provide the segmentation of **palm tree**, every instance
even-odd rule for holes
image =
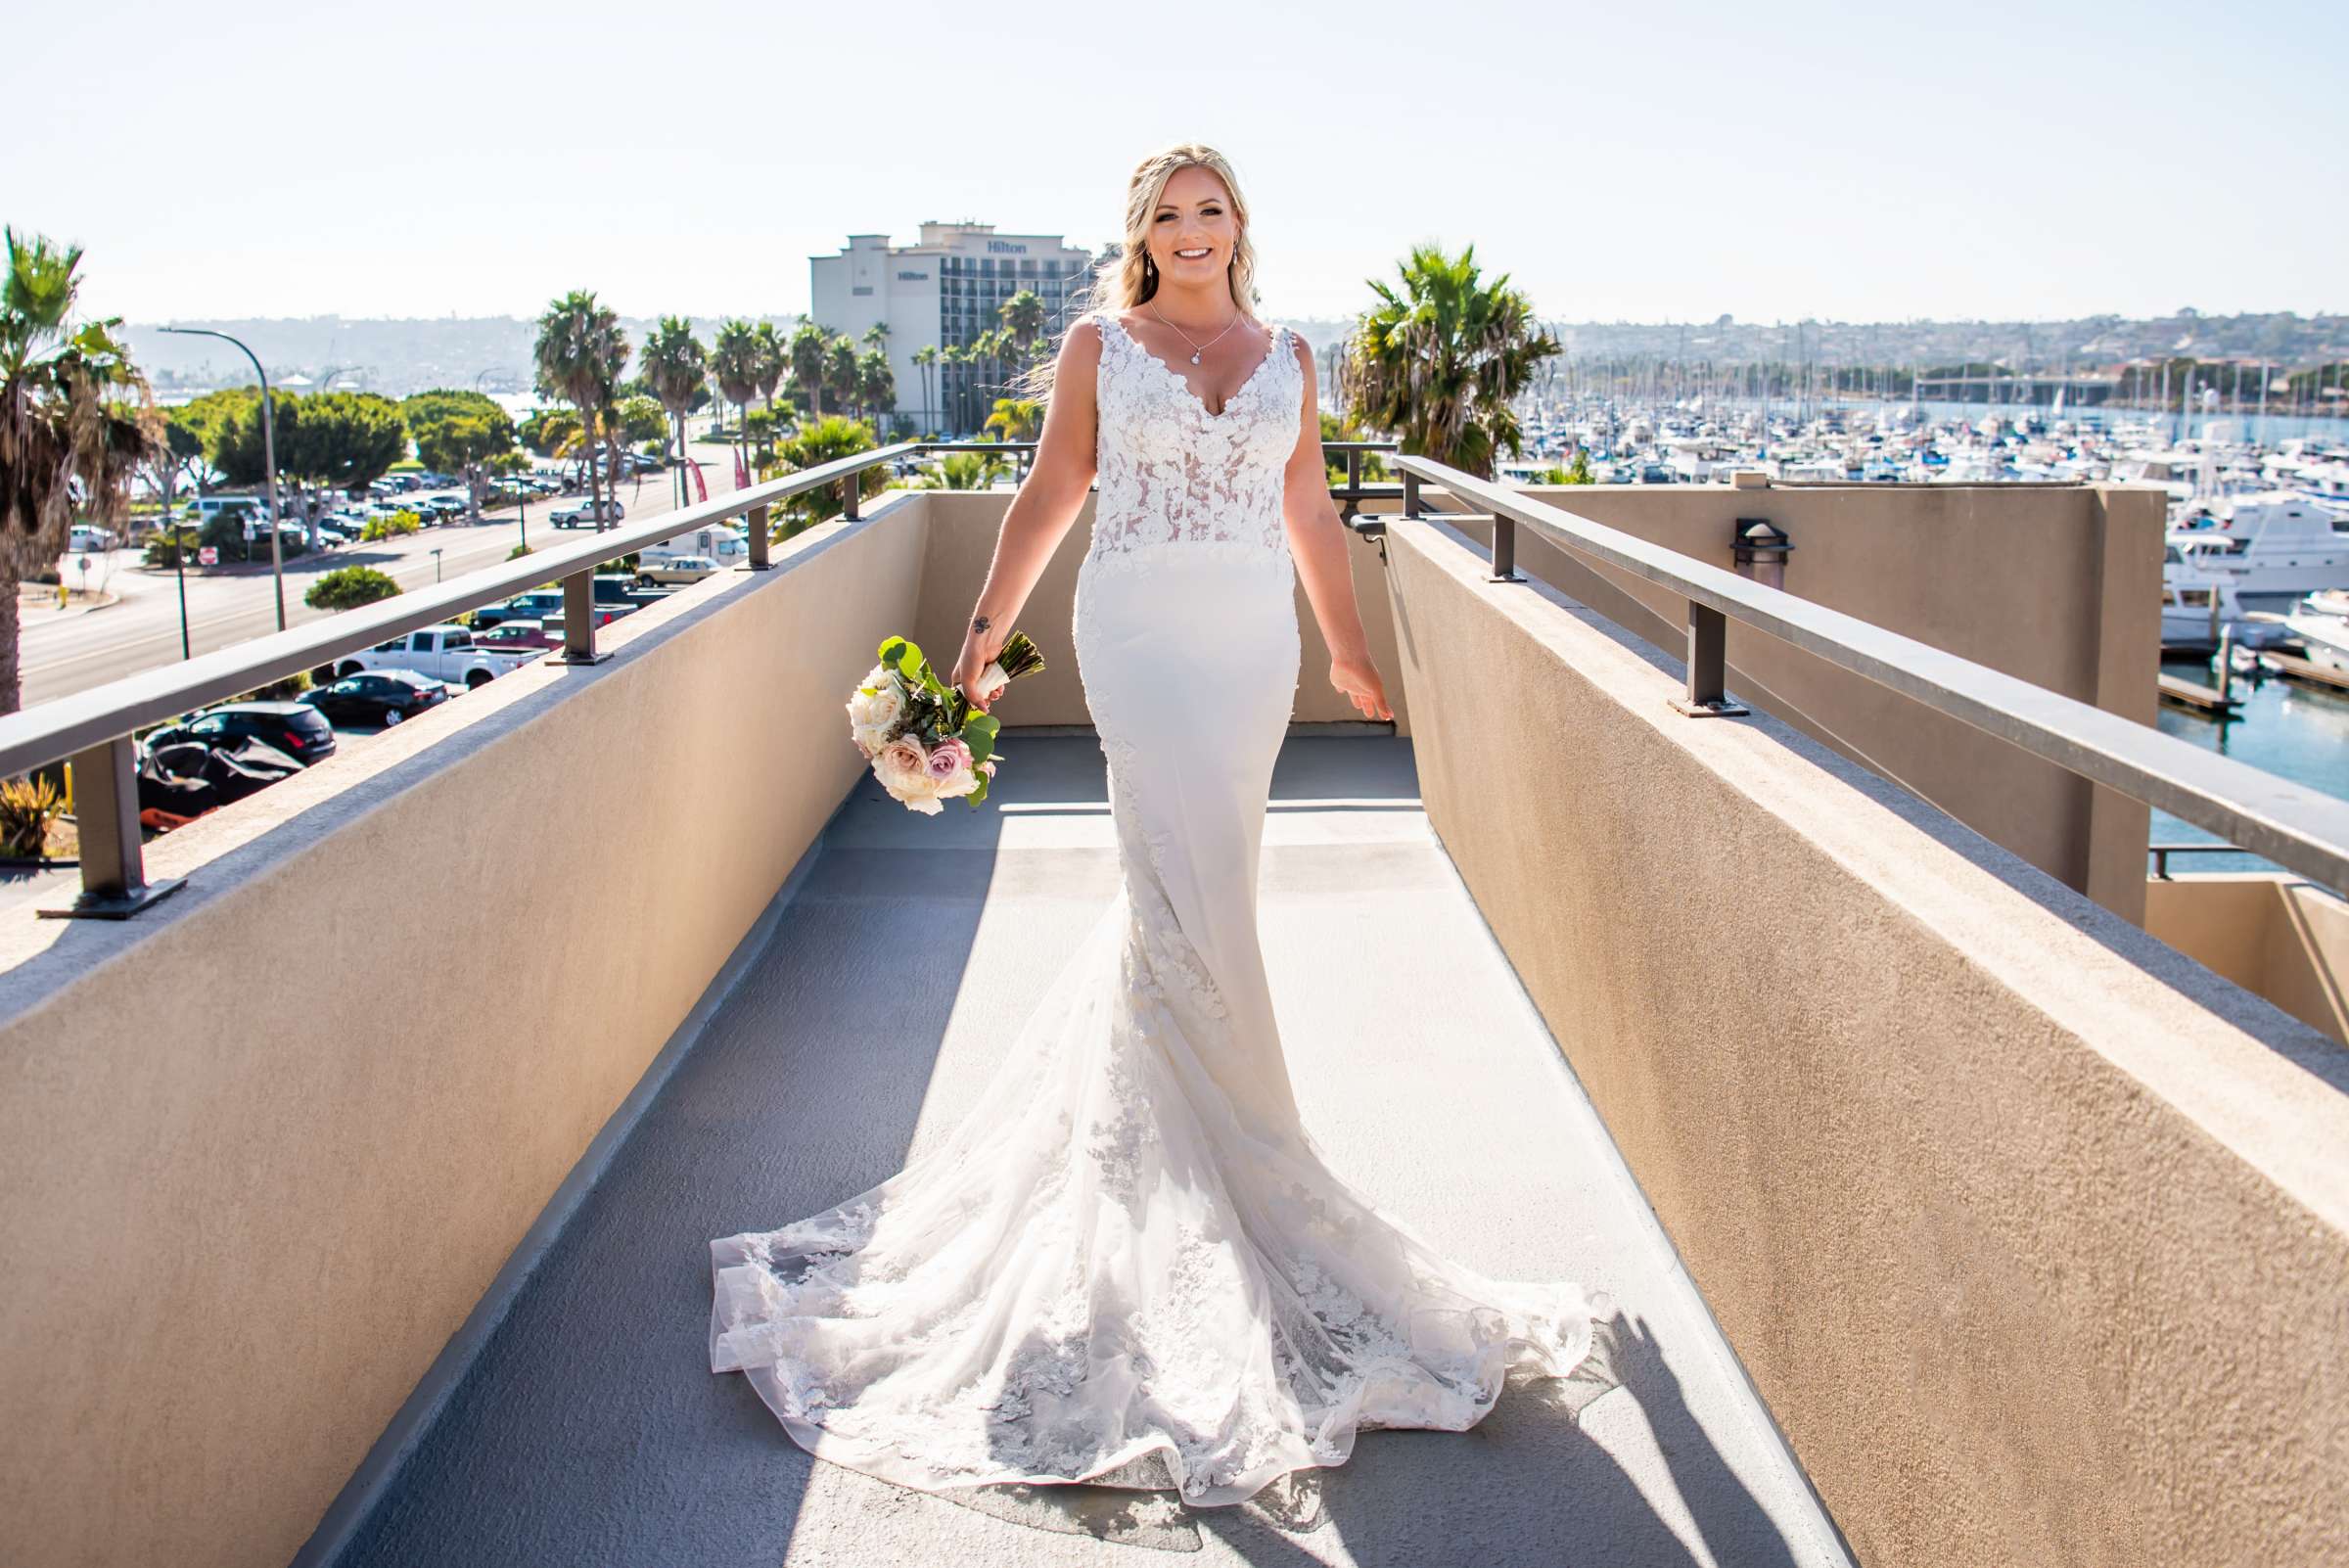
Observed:
[[[537,379],[542,390],[569,402],[580,411],[591,509],[600,530],[608,509],[597,487],[596,432],[613,428],[617,389],[626,362],[628,346],[615,311],[599,302],[592,291],[574,291],[551,303],[540,319],[534,353]],[[612,484],[616,499],[617,476]]]
[[[104,528],[117,522],[125,512],[128,484],[139,466],[154,460],[163,434],[145,383],[115,336],[119,318],[69,326],[78,287],[79,247],[59,248],[40,235],[21,242],[13,228],[5,231],[7,273],[0,281],[0,713],[14,713],[22,706],[19,585],[26,570],[40,571],[62,551],[68,528],[77,511]]]
[[[661,317],[644,350],[642,374],[647,385],[672,419],[677,465],[678,505],[686,505],[685,445],[685,422],[694,398],[706,384],[708,373],[707,353],[683,316]]]
[[[1040,297],[1032,290],[1022,289],[1001,303],[997,311],[1000,320],[1024,354],[1042,336],[1045,320],[1045,308]]]
[[[841,336],[836,336],[827,341],[824,384],[852,414],[860,414],[856,401],[860,381],[855,348],[852,341]]]
[[[1433,245],[1419,245],[1398,268],[1401,292],[1378,280],[1369,280],[1381,302],[1361,314],[1338,363],[1338,398],[1358,424],[1397,434],[1400,448],[1491,479],[1498,453],[1522,451],[1521,429],[1511,404],[1543,359],[1559,352],[1560,344],[1535,321],[1530,301],[1501,275],[1488,283],[1481,278],[1470,245],[1454,259]]]
[[[894,370],[885,349],[875,347],[857,357],[858,394],[864,407],[873,412],[877,428],[878,416],[896,409],[897,393]]]
[[[716,333],[710,367],[722,398],[738,407],[737,448],[746,471],[749,461],[746,443],[747,398],[757,391],[759,347],[756,328],[746,320],[735,318],[722,322]]]
[[[829,334],[815,323],[804,321],[789,340],[788,353],[793,382],[803,390],[804,418],[810,421],[819,420],[823,413],[821,397],[827,379]]]
[[[1001,397],[994,400],[992,411],[984,428],[998,440],[1015,442],[1036,440],[1040,430],[1044,404],[1035,400]]]
[[[772,321],[761,320],[757,329],[754,359],[755,379],[766,410],[771,416],[774,411],[774,394],[784,380],[789,367],[789,357],[786,344]]]
[[[915,350],[910,357],[921,379],[925,423],[934,427],[939,423],[934,389],[935,382],[933,368],[940,355],[939,346],[931,344]]]
[[[876,321],[869,326],[862,335],[861,340],[868,349],[879,349],[885,352],[891,330],[886,321]]]
[[[950,371],[965,372],[951,377],[953,406],[948,412],[948,423],[952,431],[958,434],[966,428],[967,422],[964,417],[967,390],[967,373],[963,370],[971,361],[969,346],[955,344],[940,350],[940,359]]]

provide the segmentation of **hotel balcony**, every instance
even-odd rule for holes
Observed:
[[[1051,663],[1012,694],[994,801],[910,816],[862,776],[840,705],[886,633],[954,647],[1008,495],[897,490],[591,634],[579,573],[664,530],[781,498],[773,485],[0,719],[0,771],[77,756],[90,889],[140,906],[126,919],[43,919],[76,889],[35,880],[0,905],[0,1195],[9,1291],[0,1365],[0,1557],[32,1565],[1134,1563],[1148,1547],[1247,1564],[2309,1564],[2349,1559],[2349,1066],[2341,1040],[2349,811],[2154,732],[2160,497],[2107,486],[1499,488],[1406,458],[1412,492],[1370,497],[1348,548],[1396,722],[1352,723],[1302,598],[1305,665],[1265,835],[1262,935],[1306,1120],[1342,1174],[1490,1275],[1582,1280],[1622,1307],[1583,1377],[1517,1388],[1471,1433],[1376,1432],[1282,1506],[1190,1511],[1087,1488],[930,1497],[816,1461],[791,1443],[743,1378],[708,1371],[709,1239],[808,1215],[880,1179],[950,1127],[1117,876],[1102,772],[1067,633],[1090,503],[1020,619]],[[145,846],[104,836],[133,728],[558,574],[578,584],[573,660],[549,657]],[[2285,865],[2265,879],[2147,878],[2148,802]],[[1728,570],[1746,519],[1792,537],[1782,592]]]

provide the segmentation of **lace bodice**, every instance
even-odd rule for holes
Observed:
[[[1088,563],[1132,556],[1162,545],[1200,546],[1242,555],[1286,553],[1282,480],[1300,431],[1303,373],[1285,326],[1273,326],[1265,357],[1220,412],[1213,415],[1182,376],[1136,341],[1113,313],[1093,315],[1103,342],[1097,379],[1097,511]]]

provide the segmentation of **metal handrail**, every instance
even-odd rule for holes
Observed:
[[[857,519],[864,472],[914,454],[972,450],[1031,459],[1038,442],[916,440],[876,447],[639,523],[599,529],[592,536],[468,573],[453,579],[115,680],[0,717],[0,777],[12,777],[64,759],[72,763],[83,888],[70,906],[37,910],[41,916],[129,917],[177,889],[186,879],[148,884],[142,866],[135,734],[138,730],[498,600],[550,579],[562,581],[565,644],[545,662],[590,666],[611,657],[596,650],[591,579],[601,564],[713,524],[743,516],[749,524],[749,571],[768,571],[770,508],[797,495],[838,484],[846,519]],[[1393,443],[1324,443],[1349,453],[1350,476],[1359,474],[1359,451]],[[1332,492],[1351,503],[1364,490],[1358,482]]]
[[[1514,526],[1521,524],[1548,541],[1683,596],[1688,602],[1689,662],[1684,713],[1738,712],[1724,694],[1724,625],[1731,618],[2092,780],[2128,794],[2336,892],[2349,894],[2349,804],[2074,699],[1532,498],[1516,489],[1416,455],[1389,459],[1405,474],[1404,516],[1421,518],[1419,487],[1431,484],[1494,516],[1494,577],[1514,581]]]
[[[596,650],[591,581],[598,565],[697,529],[742,516],[749,523],[749,571],[768,571],[770,508],[792,497],[835,484],[841,488],[844,517],[856,519],[864,472],[940,444],[908,441],[864,451],[639,523],[599,529],[592,536],[468,573],[457,578],[125,677],[0,717],[0,778],[68,759],[73,767],[83,887],[70,906],[38,909],[38,915],[127,918],[178,889],[186,879],[148,883],[142,866],[135,734],[139,729],[498,600],[552,578],[563,583],[565,643],[548,662],[590,666],[611,657]],[[1033,449],[1033,442],[1003,442],[988,448],[1008,453]]]

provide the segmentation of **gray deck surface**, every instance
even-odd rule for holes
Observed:
[[[709,1239],[811,1214],[892,1174],[913,1146],[947,1130],[1117,878],[1099,748],[1091,737],[1013,735],[994,808],[916,817],[864,786],[839,816],[765,947],[740,976],[334,1559],[343,1567],[1067,1563],[1806,1565],[1846,1561],[1420,812],[1408,741],[1380,736],[1296,736],[1284,747],[1266,834],[1262,929],[1280,1017],[1308,1123],[1337,1169],[1456,1255],[1498,1277],[1570,1277],[1610,1293],[1625,1315],[1596,1385],[1522,1384],[1471,1433],[1369,1432],[1346,1466],[1318,1473],[1279,1519],[1271,1508],[1187,1510],[1155,1496],[1083,1489],[990,1494],[973,1506],[898,1488],[812,1459],[786,1437],[743,1377],[708,1371]]]

